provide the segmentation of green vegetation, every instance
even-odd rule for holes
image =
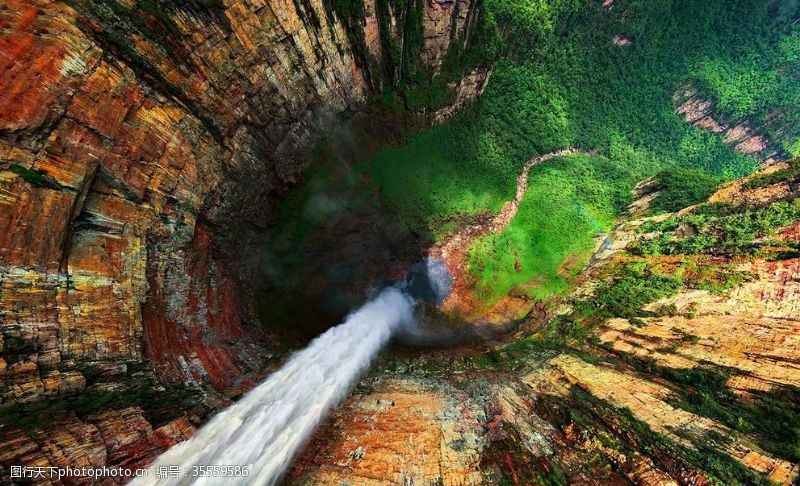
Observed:
[[[492,79],[508,78],[509,83],[520,82],[496,92],[494,105],[484,107],[481,113],[459,118],[445,125],[434,127],[419,134],[402,147],[380,151],[370,163],[370,170],[388,206],[415,230],[435,240],[451,232],[455,222],[466,216],[498,211],[503,203],[514,196],[516,178],[524,164],[532,155],[551,151],[571,145],[572,135],[568,129],[563,105],[554,84],[546,78],[524,78],[518,73],[500,70]],[[561,128],[554,131],[553,124]]]
[[[567,340],[577,336],[586,335],[587,331],[568,318],[559,317],[550,322],[547,326],[533,335],[518,339],[513,342],[498,349],[493,350],[488,353],[486,363],[492,362],[495,367],[500,366],[510,369],[515,369],[529,362],[532,356],[553,355],[567,348]]]
[[[659,191],[650,205],[650,211],[654,213],[665,212],[674,212],[704,201],[713,194],[717,186],[722,182],[721,178],[713,176],[702,170],[678,167],[671,167],[656,174],[654,181],[655,185],[654,189]]]
[[[599,288],[594,298],[588,305],[584,304],[579,307],[583,313],[587,315],[586,309],[591,309],[593,315],[598,313],[604,317],[618,317],[629,318],[647,315],[642,309],[644,305],[675,294],[681,288],[682,282],[681,276],[661,274],[643,262],[624,265],[621,277],[605,284]]]
[[[468,113],[417,135],[401,147],[381,151],[369,166],[388,206],[410,227],[436,241],[463,221],[498,210],[513,194],[515,178],[529,157],[570,146],[597,150],[608,159],[601,164],[614,169],[585,175],[586,159],[573,159],[575,170],[562,160],[545,163],[559,168],[553,172],[534,172],[523,209],[505,233],[479,241],[472,251],[470,266],[482,298],[489,304],[513,288],[535,298],[566,288],[566,279],[558,275],[566,260],[585,255],[597,231],[605,229],[622,208],[620,196],[642,178],[657,174],[663,191],[652,207],[658,211],[671,211],[702,201],[721,180],[752,172],[758,161],[734,151],[716,134],[694,128],[674,113],[673,94],[690,80],[696,83],[704,95],[718,101],[727,115],[758,114],[766,107],[798,106],[797,102],[781,105],[799,89],[772,78],[783,91],[779,96],[775,89],[759,94],[756,102],[734,107],[733,96],[721,91],[709,66],[716,65],[754,73],[758,58],[738,55],[744,51],[781,49],[784,68],[794,73],[793,57],[798,27],[757,1],[736,2],[624,2],[607,11],[597,2],[576,0],[529,2],[518,0],[495,0],[485,2],[487,21],[505,34],[501,50],[504,58],[495,65],[493,77],[481,101]],[[602,204],[582,198],[580,193],[590,184],[613,187]],[[631,39],[631,45],[621,48],[610,41],[618,35]],[[736,89],[746,90],[746,82],[737,78]]]
[[[755,167],[754,161],[732,151],[715,135],[697,130],[686,124],[674,113],[673,94],[684,81],[695,76],[704,59],[717,57],[734,43],[777,42],[781,34],[760,31],[773,25],[765,6],[756,2],[741,2],[734,6],[727,2],[627,2],[607,11],[597,2],[570,2],[539,2],[539,9],[553,11],[552,4],[561,4],[558,14],[547,14],[552,33],[536,35],[536,41],[524,46],[513,43],[508,54],[517,60],[513,66],[498,65],[497,71],[512,70],[515,85],[525,78],[546,77],[557,87],[576,145],[601,151],[645,173],[652,173],[667,165],[703,168],[710,173],[733,176],[748,172]],[[541,15],[536,12],[526,15],[519,13],[508,20],[514,26],[530,19],[537,24]],[[536,8],[520,0],[508,0],[517,13]],[[619,34],[633,41],[627,48],[614,45],[611,40]],[[508,82],[499,77],[492,82],[498,91],[506,89]],[[486,94],[485,105],[493,105],[493,90]],[[714,28],[715,36],[711,39],[705,33]],[[514,104],[503,107],[507,111],[517,108]],[[549,130],[538,135],[548,137]]]
[[[594,246],[593,237],[611,226],[611,217],[630,202],[629,188],[634,179],[622,165],[601,157],[577,155],[548,161],[531,169],[529,187],[520,205],[518,214],[503,232],[482,238],[472,248],[469,261],[471,272],[478,277],[475,290],[484,301],[492,302],[512,289],[533,298],[543,298],[550,294],[563,292],[569,288],[569,271],[579,271]],[[569,258],[570,269],[561,268]]]
[[[745,282],[749,282],[757,277],[750,272],[735,269],[732,265],[699,265],[690,260],[687,260],[686,267],[686,287],[695,289],[706,290],[710,292],[719,294],[736,287]]]
[[[750,272],[735,269],[733,265],[714,265],[698,264],[691,260],[687,260],[682,264],[684,265],[685,285],[689,288],[705,290],[714,293],[722,293],[736,287],[745,282],[751,281],[757,277]]]
[[[12,164],[10,167],[10,171],[20,176],[26,182],[35,187],[44,187],[48,185],[45,174],[42,170],[33,170],[22,166],[18,164]]]
[[[800,197],[789,201],[778,201],[764,207],[733,206],[726,204],[706,204],[682,217],[673,216],[661,222],[649,222],[640,227],[640,232],[660,232],[655,238],[641,240],[632,251],[644,256],[686,254],[695,254],[707,252],[735,255],[754,255],[766,244],[755,242],[756,239],[769,237],[779,228],[787,225],[800,217]],[[694,228],[693,235],[685,238],[676,238],[677,230],[688,227]]]
[[[382,151],[376,155],[371,168],[373,179],[380,187],[382,197],[389,208],[416,231],[432,239],[438,239],[450,232],[460,216],[499,210],[503,202],[513,197],[515,170],[506,166],[499,157],[492,157],[493,147],[490,140],[483,140],[466,134],[450,133],[449,127],[434,127],[414,139],[401,149],[393,149]],[[464,157],[456,170],[454,157],[458,154],[471,151],[483,154]],[[507,184],[497,184],[498,180]]]
[[[723,50],[713,59],[709,58],[699,68],[696,74],[697,83],[716,103],[723,116],[730,120],[749,119],[760,125],[765,124],[767,134],[774,139],[781,141],[784,149],[794,156],[800,155],[800,77],[800,34],[795,23],[794,27],[774,25],[776,32],[772,35],[757,35],[748,42],[744,38],[738,44]],[[796,16],[796,3],[785,1],[778,1],[763,4],[754,28],[760,30],[769,28],[764,18],[766,14],[780,22]]]

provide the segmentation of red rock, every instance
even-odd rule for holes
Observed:
[[[244,375],[256,377],[269,344],[252,317],[246,257],[254,252],[252,242],[273,210],[272,196],[298,181],[308,152],[319,134],[315,115],[360,108],[368,91],[365,69],[357,63],[343,25],[332,22],[320,0],[264,6],[261,2],[231,0],[213,14],[194,7],[167,12],[169,20],[136,10],[136,2],[121,2],[120,9],[134,8],[127,17],[96,6],[103,2],[60,2],[47,0],[10,0],[0,3],[0,234],[0,342],[8,348],[0,362],[0,398],[3,404],[41,400],[81,391],[89,378],[120,388],[129,364],[145,362],[165,384],[194,383],[213,388],[240,391],[252,381],[234,382]],[[193,431],[186,421],[152,433],[138,411],[115,415],[98,415],[84,423],[74,417],[53,430],[42,428],[35,431],[35,452],[27,441],[18,447],[29,456],[17,458],[27,464],[133,462],[146,463],[155,451]],[[127,426],[140,432],[135,438],[124,435]],[[462,14],[452,24],[466,29]],[[23,440],[11,435],[0,446]],[[435,42],[451,38],[450,30]],[[320,25],[306,21],[313,15]]]

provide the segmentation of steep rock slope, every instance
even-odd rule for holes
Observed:
[[[230,6],[232,36],[227,43],[222,28],[204,17],[182,17],[192,54],[184,59],[131,32],[131,38],[150,66],[159,66],[151,77],[160,79],[177,94],[165,93],[114,54],[114,47],[101,45],[89,28],[113,37],[98,20],[61,3],[17,3],[3,10],[9,34],[5,38],[4,100],[3,119],[4,168],[3,238],[4,334],[29,350],[6,368],[5,401],[24,400],[69,389],[79,365],[110,373],[128,360],[139,361],[144,351],[157,360],[159,374],[167,380],[224,383],[241,373],[234,348],[224,344],[242,334],[233,270],[219,251],[212,251],[214,230],[237,231],[233,217],[245,224],[261,224],[255,215],[268,209],[266,196],[295,178],[301,167],[288,158],[311,138],[311,115],[318,109],[340,110],[362,101],[366,91],[351,58],[339,54],[333,45],[334,33],[308,31],[298,12],[281,11],[283,18],[262,9],[267,29],[243,21],[236,30],[236,15],[251,22],[254,6]],[[264,191],[241,185],[243,174],[260,179]],[[233,67],[238,64],[262,74],[246,80]],[[254,49],[255,35],[264,48]],[[299,88],[289,92],[286,82]],[[289,41],[273,42],[282,35]],[[239,213],[241,207],[254,213]]]
[[[298,181],[311,146],[336,113],[360,110],[373,90],[363,54],[352,46],[360,38],[322,1],[296,2],[241,0],[218,2],[179,2],[11,0],[0,5],[0,226],[0,334],[2,338],[0,401],[7,406],[63,397],[122,394],[143,388],[160,390],[153,378],[169,387],[202,385],[234,395],[254,380],[246,374],[261,370],[274,343],[252,314],[250,286],[254,273],[252,242],[269,227],[274,198]],[[26,464],[68,464],[60,459],[77,453],[69,441],[46,447],[48,427],[31,433],[5,428],[5,444],[29,444],[3,456],[2,464],[18,464],[23,450]],[[430,31],[426,41],[448,50],[438,36],[465,38],[467,25],[457,19],[478,13],[466,3],[456,14],[451,4],[418,6],[420,29]],[[98,420],[90,406],[66,414],[78,430],[126,428],[113,414]],[[89,462],[99,466],[131,459],[107,448]],[[443,57],[423,55],[414,62],[435,70]],[[115,441],[114,432],[102,432],[97,446]],[[164,440],[142,438],[154,447],[166,447]],[[449,28],[440,23],[449,15],[456,22]],[[141,410],[131,409],[129,414],[144,422]],[[13,419],[20,407],[5,414]]]
[[[795,162],[775,165],[756,175],[724,185],[711,198],[713,203],[653,217],[634,217],[618,226],[593,257],[576,290],[548,320],[532,316],[510,344],[496,344],[487,353],[463,348],[460,355],[386,356],[313,441],[305,455],[297,461],[290,479],[296,484],[326,484],[335,480],[356,478],[364,484],[442,483],[447,484],[759,484],[766,478],[779,484],[792,484],[798,479],[798,391],[797,240],[797,175]],[[631,208],[642,212],[641,199]]]

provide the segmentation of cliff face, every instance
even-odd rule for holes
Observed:
[[[410,357],[401,353],[385,357],[321,429],[291,473],[290,484],[331,484],[347,478],[362,484],[625,484],[652,485],[757,484],[765,478],[780,484],[797,484],[797,390],[800,385],[798,327],[798,227],[797,172],[795,163],[778,163],[752,176],[723,185],[709,200],[716,205],[687,208],[676,215],[634,216],[619,225],[596,252],[573,294],[548,318],[530,315],[510,344],[495,343],[485,354],[476,348]],[[630,207],[636,215],[646,206],[646,195]],[[647,249],[654,240],[662,243],[660,252]],[[723,239],[703,243],[712,234]]]
[[[4,401],[22,401],[82,388],[85,366],[107,376],[124,370],[124,363],[153,357],[159,377],[169,380],[223,385],[245,370],[257,367],[257,351],[231,344],[244,341],[247,306],[241,306],[242,251],[250,235],[265,230],[270,218],[270,197],[296,182],[303,168],[303,157],[330,114],[360,108],[370,91],[341,21],[321,2],[281,3],[252,1],[158,6],[135,2],[75,2],[9,2],[2,8],[3,100],[0,110],[4,230],[0,242],[0,261],[3,265],[3,335],[16,345],[15,360],[5,359]],[[467,5],[435,3],[422,9],[426,48],[419,61],[439,67],[451,38],[466,28],[465,19],[475,11]],[[369,31],[376,13],[364,11],[368,40],[381,34]]]
[[[238,3],[225,10],[226,25],[203,15],[175,14],[171,46],[161,46],[132,29],[127,39],[117,39],[118,30],[130,27],[122,16],[109,28],[106,9],[89,4],[11,2],[3,11],[4,51],[2,126],[3,173],[2,238],[4,337],[17,348],[14,359],[5,361],[4,401],[23,401],[82,388],[86,373],[110,375],[124,371],[126,361],[140,361],[145,353],[157,363],[156,370],[164,380],[223,384],[247,369],[238,362],[258,355],[227,344],[242,338],[238,285],[224,251],[214,247],[213,234],[229,232],[247,224],[266,224],[268,195],[295,180],[302,167],[290,159],[312,139],[313,113],[359,105],[366,94],[360,74],[347,54],[339,54],[334,42],[344,34],[334,26],[315,31],[303,22],[304,12]],[[255,188],[242,185],[243,178],[259,178]],[[249,204],[250,214],[237,212],[240,204]]]
[[[234,0],[219,2],[179,2],[10,0],[0,5],[0,206],[0,377],[0,401],[5,405],[59,397],[87,390],[123,390],[140,383],[152,372],[162,384],[203,385],[236,393],[238,378],[261,368],[273,342],[252,316],[249,289],[254,272],[252,242],[268,229],[274,197],[295,184],[304,168],[308,150],[335,113],[360,110],[372,91],[367,65],[352,46],[353,33],[322,0],[297,2]],[[419,55],[419,65],[439,66],[447,45],[474,11],[469,5],[425,4],[420,25],[439,54]],[[103,455],[103,419],[82,417],[99,450],[90,463],[114,462],[111,448]],[[361,17],[368,40],[391,41],[370,29],[376,13],[366,10]],[[442,16],[454,19],[452,28],[442,24]]]

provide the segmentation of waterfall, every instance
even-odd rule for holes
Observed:
[[[304,444],[324,415],[347,395],[353,383],[368,366],[371,360],[399,327],[411,321],[413,304],[410,298],[395,288],[388,288],[346,318],[344,323],[330,329],[310,343],[308,347],[292,356],[284,366],[234,404],[219,413],[192,438],[174,446],[161,455],[150,467],[148,477],[135,480],[134,485],[182,485],[186,484],[221,485],[271,485],[277,482],[295,454]],[[248,466],[248,476],[197,477],[195,466]],[[177,466],[180,471],[179,477],[156,477],[159,466]]]

